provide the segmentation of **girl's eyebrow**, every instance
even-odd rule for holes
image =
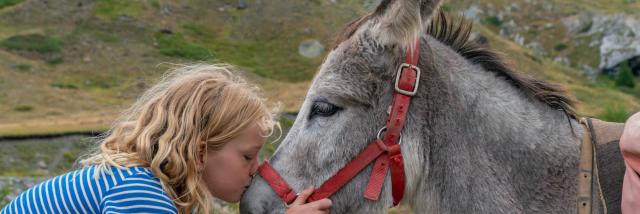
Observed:
[[[260,150],[262,146],[258,145],[256,146],[249,146],[243,148],[250,150],[248,151],[258,151]]]

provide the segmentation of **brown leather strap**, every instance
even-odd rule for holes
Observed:
[[[593,169],[593,144],[591,136],[591,123],[590,118],[582,118],[580,121],[583,127],[583,134],[580,152],[579,169],[578,180],[577,203],[577,214],[591,214],[592,202],[592,191]]]
[[[625,168],[624,161],[620,152],[619,144],[619,140],[622,134],[624,127],[624,123],[617,123],[602,121],[591,117],[589,125],[591,136],[594,148],[594,153],[593,174],[594,178],[593,189],[601,204],[602,213],[621,213],[620,205],[622,186]]]

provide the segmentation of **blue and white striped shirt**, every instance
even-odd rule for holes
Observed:
[[[154,176],[149,169],[141,167],[134,167],[119,169],[115,167],[110,167],[111,170],[101,170],[97,179],[93,176],[97,167],[89,166],[48,180],[33,187],[22,193],[1,210],[0,214],[37,213],[164,213],[179,213],[167,193],[162,189],[159,179]]]

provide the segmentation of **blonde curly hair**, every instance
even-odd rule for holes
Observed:
[[[121,116],[103,138],[95,151],[79,162],[85,166],[95,165],[104,170],[110,167],[126,167],[137,166],[148,167],[160,180],[163,187],[178,208],[179,213],[211,213],[213,197],[207,189],[197,168],[200,149],[205,147],[210,151],[217,151],[227,142],[238,135],[243,130],[257,123],[262,127],[266,135],[271,135],[275,127],[280,127],[274,119],[274,114],[277,109],[268,107],[264,98],[260,96],[258,88],[249,84],[237,75],[229,65],[213,65],[198,64],[174,68],[157,84],[149,89],[127,110]]]

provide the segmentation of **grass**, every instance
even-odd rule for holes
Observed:
[[[105,43],[114,45],[122,40],[121,36],[117,32],[126,31],[131,31],[135,30],[130,27],[111,23],[106,23],[99,21],[87,21],[76,26],[71,33],[67,35],[64,39],[71,41],[75,41],[79,40],[83,37],[90,37],[96,40],[101,41]]]
[[[14,110],[18,112],[28,112],[33,110],[33,106],[29,105],[21,104],[22,105],[18,105],[14,107]]]
[[[0,137],[17,137],[32,136],[51,135],[55,135],[69,133],[76,133],[80,132],[84,133],[97,132],[103,132],[109,130],[109,124],[102,124],[99,123],[95,124],[80,124],[59,126],[53,125],[34,126],[18,127],[6,127],[0,128]]]
[[[52,87],[64,89],[78,89],[78,86],[72,83],[52,83],[50,86]]]
[[[73,75],[65,75],[55,78],[54,82],[49,85],[58,88],[77,89],[81,89],[86,91],[90,91],[104,89],[115,89],[123,85],[128,80],[125,71],[119,72],[105,72],[97,74],[93,73],[82,73],[80,72]]]
[[[40,169],[30,169],[20,170],[11,169],[3,171],[0,175],[2,176],[15,177],[41,177],[46,176],[46,172]]]
[[[286,34],[266,35],[252,39],[236,39],[228,37],[229,32],[217,32],[218,30],[210,28],[203,24],[192,22],[183,26],[187,32],[186,34],[203,46],[211,50],[215,51],[217,60],[227,63],[238,65],[262,77],[290,82],[296,82],[310,80],[323,58],[308,59],[301,56],[297,53],[297,46],[304,38],[299,35],[295,34]]]
[[[617,81],[618,81],[620,77],[618,75],[617,77],[612,75],[599,75],[595,82],[590,84],[599,87],[603,87],[618,91],[634,97],[636,99],[640,100],[640,87],[626,87],[618,85]],[[636,78],[631,77],[630,79],[632,80],[634,85],[636,85],[638,81],[634,79]]]
[[[0,41],[0,45],[5,48],[10,50],[21,51],[31,51],[39,53],[57,53],[61,51],[62,41],[56,38],[39,34],[27,34],[25,35],[16,35],[8,38],[1,42]]]
[[[611,13],[627,12],[628,13],[637,13],[638,10],[640,10],[640,2],[633,0],[632,1],[626,0],[599,1],[585,0],[554,0],[555,2],[571,6],[571,5],[575,6],[578,5],[581,7],[576,7],[576,9],[587,9],[604,12]]]
[[[619,71],[615,81],[615,85],[619,87],[623,87],[634,88],[635,86],[635,77],[632,73],[630,68],[628,60],[623,62],[620,66]]]
[[[186,41],[183,35],[178,33],[167,34],[158,32],[154,36],[159,52],[164,55],[174,57],[180,57],[188,59],[203,61],[208,60],[213,58],[213,54],[212,51],[200,46]]]
[[[589,47],[589,43],[593,40],[601,37],[601,33],[593,33],[595,34],[585,36],[581,36],[572,41],[574,44],[567,48],[566,53],[571,62],[572,67],[577,67],[580,65],[587,65],[593,68],[598,68],[599,62],[600,64],[599,46]]]
[[[139,17],[142,13],[142,8],[139,1],[121,0],[97,0],[95,7],[95,15],[102,20],[111,21],[121,16],[135,17]]]
[[[1,187],[0,192],[0,207],[3,207],[9,203],[10,201],[7,197],[11,192],[11,187],[8,183],[6,186]]]
[[[63,58],[61,57],[54,57],[54,58],[46,60],[45,62],[49,65],[57,65],[63,63]]]
[[[597,116],[598,118],[606,121],[624,123],[632,114],[632,112],[627,111],[625,108],[619,105],[615,105],[605,109],[604,112],[601,113]]]
[[[262,160],[270,158],[280,143],[284,138],[286,134],[292,126],[293,125],[293,121],[285,117],[281,117],[280,116],[279,121],[281,128],[281,130],[276,130],[273,135],[268,138],[267,142],[261,151],[260,156]]]
[[[263,4],[259,9],[255,4],[244,10],[231,9],[212,12],[200,8],[217,8],[229,2],[203,1],[185,3],[149,1],[97,0],[94,6],[94,16],[81,23],[70,22],[62,24],[73,31],[59,38],[64,41],[64,47],[57,55],[45,57],[45,61],[34,61],[8,51],[0,50],[0,65],[29,65],[22,68],[13,67],[14,70],[31,72],[12,72],[2,78],[25,82],[34,81],[30,86],[8,83],[0,89],[3,105],[0,110],[11,112],[16,105],[27,103],[33,106],[33,110],[0,118],[5,121],[20,121],[25,118],[36,118],[51,112],[60,112],[60,117],[86,112],[108,109],[131,102],[142,89],[134,85],[139,78],[152,78],[161,75],[151,70],[160,62],[190,63],[194,61],[223,62],[234,64],[269,83],[260,85],[275,100],[284,101],[287,111],[295,111],[304,97],[305,90],[323,58],[308,59],[297,54],[297,48],[300,42],[309,39],[318,39],[329,51],[331,38],[351,19],[366,12],[362,7],[362,0],[348,0],[338,5],[324,1],[308,2],[284,1],[291,4]],[[577,70],[555,66],[547,57],[522,48],[507,40],[499,42],[496,29],[511,17],[502,20],[496,16],[481,20],[479,27],[492,29],[490,46],[504,50],[509,59],[520,70],[537,78],[551,80],[566,86],[583,102],[582,109],[585,114],[598,115],[614,103],[622,103],[624,109],[631,111],[638,108],[639,87],[632,89],[621,89],[608,85],[585,86],[589,82]],[[588,46],[575,43],[590,40],[589,35],[585,35],[577,41],[561,39],[544,42],[543,47],[552,50],[562,40],[567,47],[561,51],[570,59],[572,65],[586,64],[598,66],[597,48],[583,48]],[[556,20],[541,21],[529,16],[522,16],[516,23],[521,24],[533,20],[532,31],[546,39],[565,34],[562,23]],[[0,39],[7,38],[19,32],[51,32],[51,30],[25,30],[0,21]],[[3,129],[9,134],[34,132],[61,131],[44,126],[21,128],[15,126]],[[177,8],[171,12],[176,18],[160,16],[160,9],[165,8]],[[458,9],[459,1],[446,3],[445,7],[455,13]],[[492,5],[508,5],[508,0],[488,0]],[[83,62],[81,56],[91,51],[91,62]],[[552,32],[542,29],[546,23],[553,23]],[[530,11],[532,6],[520,4],[520,11]],[[169,28],[174,34],[161,34],[156,31]],[[55,109],[49,109],[51,97],[56,97]],[[524,35],[527,42],[538,37],[534,35]],[[290,11],[285,16],[272,11]],[[19,94],[26,100],[17,100],[13,94]],[[561,14],[566,14],[566,8],[559,8]],[[616,0],[610,3],[617,6],[622,4]],[[85,127],[69,125],[79,130]],[[634,7],[639,3],[630,3],[629,7]],[[0,20],[5,16],[8,12],[0,15]],[[191,8],[184,9],[185,4]]]
[[[29,64],[19,64],[15,65],[15,68],[20,71],[27,71],[31,70],[32,66]]]
[[[11,140],[5,140],[0,146],[0,176],[48,176],[60,174],[72,169],[78,157],[87,153],[89,149],[96,146],[96,140],[87,135],[69,135],[67,136],[60,136],[40,139],[36,138]]]
[[[490,16],[483,19],[483,24],[492,25],[490,26],[499,27],[502,25],[502,22],[498,17],[494,16]]]
[[[567,44],[563,43],[558,43],[554,46],[554,50],[559,51],[565,50],[568,47]]]
[[[23,1],[25,0],[0,0],[0,9],[11,6],[15,5],[22,2]]]

